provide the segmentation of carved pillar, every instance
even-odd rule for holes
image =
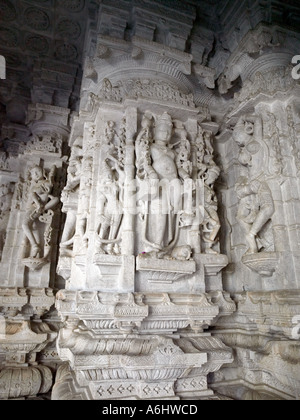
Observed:
[[[29,106],[27,128],[22,131],[20,126],[7,127],[5,135],[10,135],[9,143],[13,145],[13,138],[18,139],[18,132],[31,133],[29,139],[24,136],[16,149],[12,149],[6,161],[5,173],[1,174],[8,182],[2,189],[1,201],[2,205],[2,217],[7,223],[6,233],[1,232],[2,257],[0,267],[3,274],[1,281],[0,296],[1,323],[0,340],[0,351],[4,353],[6,359],[1,363],[0,380],[0,399],[23,398],[35,397],[39,394],[47,394],[53,385],[53,373],[49,367],[53,359],[42,352],[56,340],[59,321],[49,312],[55,301],[54,289],[56,285],[55,278],[57,247],[61,218],[59,198],[65,178],[64,157],[67,153],[66,144],[69,132],[69,110],[48,105],[37,104]],[[10,208],[10,214],[6,214],[8,208]]]
[[[135,151],[134,138],[137,132],[137,108],[127,108],[126,113],[126,133],[127,137],[126,146],[125,177],[124,212],[124,222],[123,233],[122,254],[131,256],[134,255],[134,221],[136,201],[135,195],[135,191],[133,190],[135,178]]]
[[[170,68],[183,68],[188,73],[192,56],[135,38],[132,43],[122,42],[122,52],[119,41],[100,36],[97,51],[106,51],[105,59],[96,57],[94,70],[102,74],[102,79],[92,85],[88,79],[83,82],[88,92],[82,102],[79,118],[74,121],[70,143],[72,147],[71,160],[79,156],[78,166],[69,171],[66,189],[77,193],[78,207],[76,225],[66,253],[65,243],[61,245],[59,272],[68,278],[66,290],[58,292],[56,306],[65,323],[58,340],[59,354],[62,360],[69,363],[70,369],[63,369],[53,392],[53,399],[159,399],[214,398],[207,382],[208,373],[218,370],[223,363],[230,363],[232,359],[231,351],[219,340],[204,332],[220,318],[234,313],[235,305],[222,288],[221,270],[227,265],[227,257],[220,254],[218,235],[220,228],[215,184],[220,172],[215,162],[213,135],[219,127],[210,120],[208,108],[196,108],[193,96],[180,83],[183,73],[177,78],[167,72],[159,77],[153,70],[154,56],[167,55]],[[147,80],[141,80],[138,68],[146,72]],[[86,157],[90,156],[90,167],[83,168]],[[128,80],[128,68],[132,68],[133,78]],[[133,48],[132,58],[127,62],[128,54]],[[78,138],[83,138],[81,154]],[[114,60],[118,60],[118,69],[112,65]]]
[[[239,233],[243,232],[247,249],[242,256],[242,261],[261,281],[261,288],[286,289],[296,288],[298,284],[297,270],[291,269],[294,265],[294,258],[298,259],[298,252],[295,248],[295,241],[297,237],[297,212],[294,207],[293,200],[298,201],[297,158],[297,148],[294,140],[295,116],[291,106],[298,84],[292,79],[291,68],[278,67],[263,74],[258,72],[254,77],[253,85],[247,85],[237,98],[239,103],[236,111],[232,112],[228,123],[234,127],[232,138],[228,137],[228,141],[233,142],[238,158],[239,171],[235,186],[236,194],[239,200],[239,206],[236,210]],[[276,91],[276,86],[285,92],[278,91],[271,103],[266,100],[267,96]],[[252,100],[252,112],[244,113],[251,94]]]
[[[224,179],[226,186],[222,192],[226,209],[225,219],[228,235],[224,244],[232,262],[231,269],[226,272],[224,284],[237,301],[237,311],[229,323],[225,318],[219,321],[215,332],[216,336],[231,347],[235,348],[236,360],[239,370],[229,367],[224,369],[212,377],[212,388],[234,399],[280,399],[289,400],[298,399],[299,382],[298,377],[299,363],[293,358],[291,348],[298,349],[299,333],[299,249],[298,245],[299,229],[299,169],[298,160],[299,148],[296,139],[299,121],[298,109],[299,83],[292,76],[292,60],[294,48],[299,48],[299,42],[290,34],[261,25],[245,37],[243,47],[238,48],[231,58],[226,74],[236,77],[235,64],[240,63],[240,75],[243,87],[235,96],[219,139],[218,146],[224,169]],[[259,59],[254,53],[259,52]]]

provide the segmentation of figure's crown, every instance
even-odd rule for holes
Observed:
[[[166,112],[158,118],[156,124],[156,126],[165,125],[169,125],[167,126],[173,127],[173,124],[171,116],[167,113]]]

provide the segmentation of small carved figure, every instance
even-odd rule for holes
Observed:
[[[117,151],[114,142],[115,136],[116,138],[115,123],[112,121],[108,121],[106,124],[105,128],[105,132],[103,138],[103,140],[101,146],[104,158],[105,159],[109,158],[110,157],[116,158]]]
[[[253,115],[243,115],[239,120],[233,132],[233,138],[240,148],[239,161],[243,166],[252,167],[252,156],[258,152],[261,147],[257,140],[262,134],[262,123],[260,117]]]
[[[147,170],[147,178],[150,180],[156,180],[158,185],[160,180],[167,186],[161,191],[157,191],[156,196],[152,198],[150,203],[146,202],[146,209],[144,217],[144,242],[152,248],[153,252],[159,254],[163,251],[166,255],[176,244],[179,236],[179,222],[178,211],[181,201],[181,185],[180,178],[186,178],[188,174],[181,168],[178,170],[176,163],[176,153],[172,149],[170,145],[173,133],[173,124],[171,116],[166,113],[158,118],[155,129],[155,141],[150,147],[150,153],[151,163]],[[173,183],[174,190],[174,194],[171,193],[171,183]],[[151,231],[147,228],[151,225]],[[151,238],[147,240],[147,236]]]
[[[237,195],[240,201],[238,210],[237,219],[246,234],[246,238],[249,248],[246,254],[254,254],[259,252],[259,249],[257,241],[259,234],[267,223],[272,217],[275,211],[274,203],[271,191],[267,184],[258,180],[250,182],[246,177],[241,177],[238,181],[236,188]]]
[[[184,174],[184,179],[188,179],[191,175],[193,166],[191,160],[190,162],[191,152],[191,145],[187,137],[187,132],[183,127],[180,131],[180,135],[181,139],[179,143],[179,149],[177,150],[177,154],[176,163],[179,170],[181,169],[182,170],[181,174]]]
[[[205,154],[206,154],[204,139],[204,133],[202,128],[199,124],[198,127],[198,134],[195,142],[196,146],[197,167],[198,175],[198,179],[202,179],[203,176],[207,169],[207,167],[204,163]]]
[[[192,250],[190,246],[181,246],[173,249],[171,256],[174,259],[181,261],[189,261],[192,257]]]
[[[99,224],[97,230],[98,237],[96,238],[97,246],[98,244],[96,253],[120,254],[120,251],[118,243],[120,242],[121,224],[123,216],[122,211],[122,204],[123,200],[122,195],[123,192],[119,182],[115,178],[113,169],[105,162],[103,170],[103,176],[101,188],[101,193],[99,199],[100,204],[99,217]],[[107,245],[106,250],[103,248]]]
[[[120,132],[120,135],[117,135],[118,140],[118,144],[116,148],[117,152],[117,156],[118,164],[120,168],[124,169],[125,165],[126,149],[126,119],[125,117],[122,121]]]
[[[146,112],[143,117],[141,125],[142,125],[142,131],[138,134],[135,145],[136,159],[137,175],[139,179],[147,179],[151,172],[151,164],[150,147],[153,141],[151,130],[152,122],[153,117],[150,112]]]
[[[42,221],[47,212],[55,208],[59,202],[59,198],[52,196],[51,193],[53,188],[54,178],[56,167],[54,166],[51,170],[48,177],[40,166],[34,166],[30,171],[30,188],[27,209],[23,226],[23,230],[31,245],[31,258],[40,258],[42,252],[40,243],[36,238],[33,231],[33,226],[35,221],[38,220]]]
[[[113,90],[113,87],[109,79],[104,79],[103,82],[100,94],[101,98],[108,99],[108,100],[111,99]]]
[[[0,261],[2,257],[2,254],[5,242],[7,228],[8,224],[12,201],[13,195],[13,185],[15,184],[6,184],[0,186]]]
[[[208,170],[206,176],[204,188],[205,188],[204,193],[205,203],[204,210],[203,235],[203,239],[207,246],[206,253],[211,254],[219,254],[215,251],[212,249],[216,242],[217,236],[220,230],[221,226],[220,220],[217,212],[218,208],[218,202],[216,194],[214,190],[214,185],[216,181],[220,175],[220,170],[217,165],[212,165]]]
[[[89,157],[84,158],[82,165],[82,173],[80,182],[80,186],[81,190],[80,192],[79,213],[80,215],[78,223],[78,232],[86,249],[88,246],[88,226],[90,210],[90,201],[92,182],[93,160],[92,156],[87,156]]]
[[[75,142],[72,147],[72,152],[68,169],[68,178],[66,187],[63,191],[61,200],[64,205],[62,211],[66,213],[67,216],[63,233],[62,237],[61,250],[63,254],[69,254],[68,248],[72,247],[74,240],[75,231],[76,225],[76,217],[78,205],[79,186],[81,181],[82,171],[82,159],[83,155],[82,146],[82,138],[78,138]]]

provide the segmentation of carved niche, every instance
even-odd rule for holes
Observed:
[[[248,248],[248,250],[242,259],[243,263],[251,269],[264,277],[271,277],[275,272],[278,262],[278,258],[275,251],[274,238],[272,227],[272,218],[275,212],[275,206],[272,192],[268,184],[268,178],[270,178],[269,165],[269,150],[263,138],[266,128],[263,128],[263,122],[262,118],[256,115],[242,115],[239,119],[233,131],[233,138],[239,147],[239,155],[238,160],[241,168],[240,175],[235,188],[239,202],[237,216],[237,220],[243,231]]]

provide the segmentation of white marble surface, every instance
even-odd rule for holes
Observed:
[[[299,9],[280,1],[274,7],[273,2],[245,4],[235,0],[190,2],[159,0],[128,2],[121,0],[117,10],[115,2],[62,1],[54,11],[49,2],[19,9],[15,0],[4,0],[0,35],[7,60],[7,79],[0,81],[0,121],[1,125],[0,186],[0,399],[40,398],[71,399],[172,399],[299,400],[299,335],[300,321],[299,212],[300,126],[299,85],[291,59],[300,52]],[[26,18],[26,26],[14,24]],[[205,15],[205,24],[196,17]]]

